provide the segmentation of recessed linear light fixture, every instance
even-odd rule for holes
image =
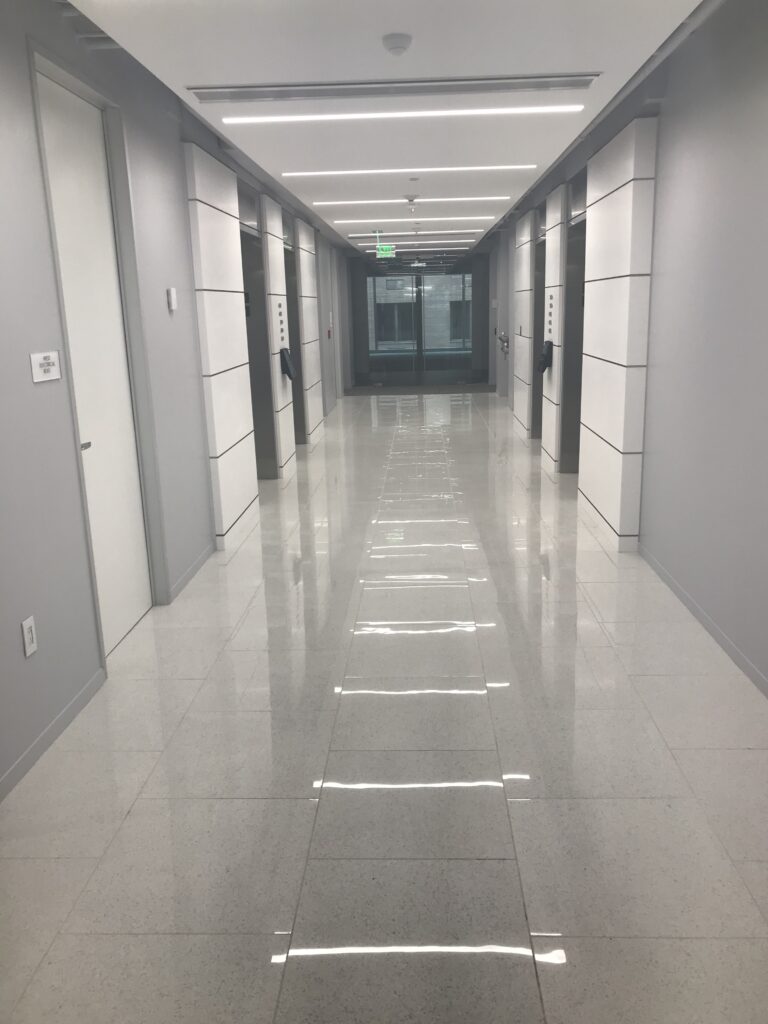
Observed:
[[[281,177],[316,177],[397,174],[408,175],[430,173],[461,172],[481,172],[504,171],[536,170],[538,165],[534,164],[517,164],[513,165],[491,165],[399,168],[304,171],[282,172]]]
[[[229,125],[270,124],[325,122],[351,122],[373,120],[395,120],[441,118],[532,115],[580,113],[584,110],[584,104],[554,104],[550,105],[532,105],[508,107],[472,108],[458,108],[422,110],[327,113],[317,114],[267,115],[248,115],[226,116],[222,118],[222,123]]]
[[[413,255],[417,252],[433,252],[437,253],[452,250],[461,250],[465,251],[469,249],[469,246],[448,245],[444,246],[443,245],[431,246],[425,245],[409,251],[407,255]],[[374,253],[378,250],[374,248],[367,248],[366,252]]]
[[[494,196],[452,197],[438,198],[440,197],[421,198],[417,197],[409,200],[407,197],[369,200],[314,201],[312,206],[378,205],[385,204],[416,205],[428,203],[492,202],[509,201],[512,196]]]
[[[445,229],[427,229],[424,231],[413,230],[399,231],[376,231],[353,233],[348,234],[348,238],[352,239],[356,238],[389,237],[419,236],[424,234],[441,235],[468,234],[483,234],[486,229],[482,228],[477,228],[461,227],[463,228]]]
[[[349,224],[405,223],[414,223],[414,216],[410,217],[390,218],[373,218],[351,219],[334,220],[334,224],[340,225]],[[416,218],[420,223],[435,222],[464,221],[470,221],[474,222],[483,221],[492,221],[498,219],[493,215],[478,215],[474,216],[423,217]]]
[[[439,239],[425,239],[423,240],[398,240],[392,243],[398,247],[405,246],[438,245],[442,245],[443,241]],[[446,240],[445,244],[452,244],[471,243],[475,245],[476,239],[465,238],[457,239],[452,238]],[[355,243],[359,247],[367,247],[374,243],[369,239],[368,241]]]

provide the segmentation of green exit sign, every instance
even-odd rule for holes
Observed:
[[[376,249],[376,254],[378,259],[389,258],[394,258],[396,255],[396,248],[394,244],[377,244]]]

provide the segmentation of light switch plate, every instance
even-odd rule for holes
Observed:
[[[32,371],[32,378],[34,383],[61,379],[61,370],[58,350],[45,352],[33,353],[30,356]]]
[[[177,310],[178,304],[177,291],[175,287],[171,287],[166,289],[167,304],[169,312],[173,312]]]
[[[34,617],[30,616],[22,622],[21,626],[22,630],[25,657],[29,657],[38,650],[36,627]]]

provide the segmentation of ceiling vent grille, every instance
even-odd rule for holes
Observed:
[[[600,72],[583,73],[473,77],[432,79],[415,79],[313,83],[285,83],[279,84],[196,86],[187,88],[201,103],[230,103],[287,100],[356,98],[506,92],[568,90],[583,90],[589,88]]]

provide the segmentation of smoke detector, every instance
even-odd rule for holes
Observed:
[[[398,57],[403,55],[409,48],[412,42],[412,38],[411,34],[395,32],[386,34],[382,38],[382,42],[386,50],[394,56]]]

